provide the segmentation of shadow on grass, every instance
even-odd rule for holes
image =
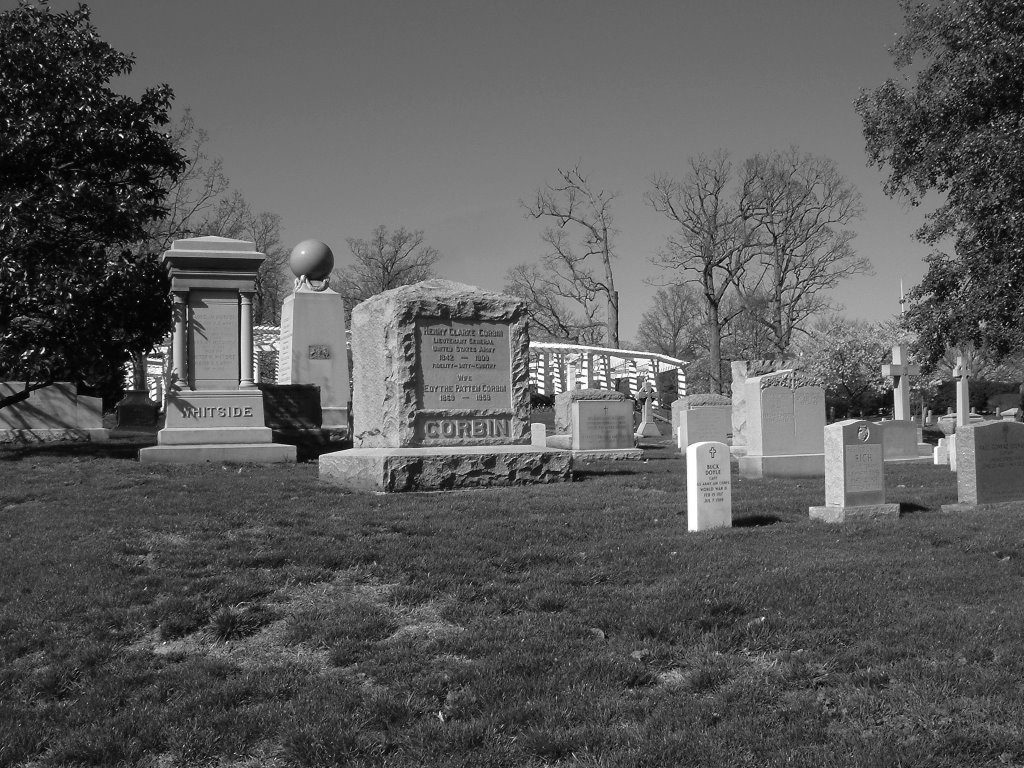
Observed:
[[[922,512],[926,512],[930,510],[930,507],[913,502],[899,502],[900,510],[899,512],[900,516]]]
[[[607,476],[632,476],[638,474],[638,470],[622,469],[617,469],[601,470],[597,469],[587,470],[581,470],[573,469],[573,480],[578,481],[585,480],[589,478],[593,478]]]
[[[0,461],[19,461],[40,456],[82,458],[103,458],[137,460],[139,449],[156,444],[156,440],[142,439],[133,439],[104,442],[62,442],[15,445],[0,447]]]
[[[732,526],[741,528],[752,527],[758,527],[772,525],[781,522],[781,518],[773,515],[749,515],[741,518],[737,518],[732,521]]]

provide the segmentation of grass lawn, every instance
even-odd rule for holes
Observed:
[[[825,500],[822,480],[733,480],[734,529],[686,533],[684,462],[669,448],[654,449],[648,462],[581,465],[572,484],[431,494],[357,496],[318,484],[316,465],[179,467],[138,464],[134,446],[83,446],[0,451],[0,766],[547,766],[1011,766],[1024,764],[1024,511],[947,516],[938,505],[955,501],[955,476],[928,463],[887,468],[888,500],[903,504],[899,522],[829,526],[808,521],[808,507]]]

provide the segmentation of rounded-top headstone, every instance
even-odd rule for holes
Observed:
[[[305,277],[312,280],[323,280],[329,276],[334,266],[334,258],[331,249],[324,243],[317,240],[309,239],[301,242],[294,247],[291,252],[289,262],[291,270],[296,277]]]

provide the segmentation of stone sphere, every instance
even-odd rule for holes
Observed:
[[[330,274],[334,265],[334,258],[331,249],[324,243],[317,240],[309,239],[301,242],[292,249],[289,260],[291,271],[298,277],[304,276],[312,280],[325,280]]]

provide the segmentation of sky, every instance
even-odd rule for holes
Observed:
[[[725,148],[737,163],[754,154],[797,145],[802,151],[831,158],[862,195],[865,216],[854,224],[856,250],[871,260],[875,274],[845,281],[831,296],[849,319],[885,320],[899,312],[900,280],[908,289],[923,277],[926,248],[911,239],[924,214],[882,194],[883,172],[867,165],[860,120],[851,105],[862,88],[874,88],[895,74],[888,51],[903,23],[897,0],[503,0],[94,0],[91,17],[103,40],[137,58],[132,78],[114,87],[136,93],[144,86],[168,83],[175,90],[175,117],[187,106],[209,135],[208,152],[223,159],[225,173],[255,208],[280,214],[287,248],[309,237],[329,244],[339,265],[351,259],[345,238],[368,238],[377,224],[425,230],[425,241],[444,255],[435,268],[441,277],[500,291],[508,268],[537,260],[544,252],[541,223],[525,217],[520,202],[577,162],[597,187],[619,193],[613,209],[618,230],[616,270],[622,341],[632,340],[658,285],[671,278],[650,263],[673,230],[670,221],[643,203],[653,173],[684,177],[688,157]],[[56,12],[76,6],[69,0],[51,0]],[[1,9],[15,8],[17,0],[0,0]]]

